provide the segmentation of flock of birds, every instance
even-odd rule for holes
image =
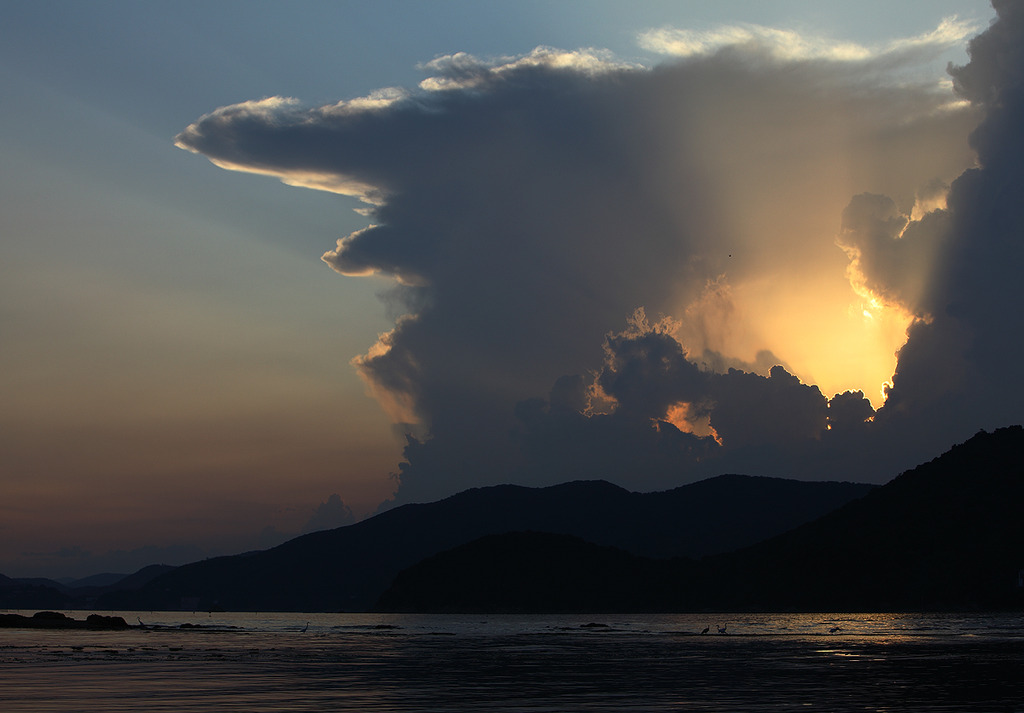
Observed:
[[[717,627],[718,634],[724,635],[728,633],[727,629],[728,625],[727,623],[726,625]],[[829,628],[829,633],[837,633],[843,631],[842,627],[837,625]],[[705,635],[709,633],[710,629],[710,625],[707,625],[700,633],[700,635]]]
[[[717,627],[718,634],[727,634],[727,623],[725,626],[721,626]],[[701,635],[705,635],[709,633],[710,629],[710,625],[703,629],[700,633]]]

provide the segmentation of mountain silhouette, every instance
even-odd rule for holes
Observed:
[[[903,474],[863,498],[785,534],[714,560],[717,568],[732,575],[720,579],[729,589],[707,592],[708,598],[722,597],[736,607],[852,610],[867,608],[882,610],[1015,608],[1024,605],[1024,447],[1024,429],[1018,426],[981,433],[933,460]]]
[[[28,609],[37,608],[56,609],[69,608],[74,599],[65,586],[53,580],[38,578],[8,578],[0,573],[0,607],[7,609]]]
[[[428,558],[401,572],[377,602],[376,610],[387,612],[455,613],[588,613],[670,611],[678,607],[678,581],[685,571],[691,573],[697,564],[692,560],[660,559],[637,556],[617,548],[595,544],[570,535],[533,532],[516,532],[487,536]]]
[[[400,573],[377,605],[382,611],[495,612],[763,610],[956,610],[1024,607],[1024,467],[1024,431],[1018,426],[980,434],[936,459],[904,473],[887,484],[808,524],[735,552],[693,559],[656,560],[544,533],[513,533],[487,537],[432,557]]]
[[[175,568],[167,565],[149,565],[130,575],[99,575],[65,583],[43,578],[8,578],[0,573],[0,607],[18,609],[46,608],[55,609],[87,609],[94,608],[99,597],[107,593],[135,590],[143,586],[159,575]]]
[[[703,556],[744,547],[797,526],[867,493],[875,486],[854,483],[793,481],[784,479],[726,475],[658,493],[634,493],[603,481],[578,481],[540,489],[508,485],[469,490],[435,503],[402,506],[350,526],[305,535],[268,550],[195,562],[166,573],[134,592],[116,592],[100,596],[96,606],[111,609],[204,609],[217,607],[237,611],[361,611],[370,610],[400,571],[430,556],[490,534],[531,531],[570,535],[597,545],[616,547],[633,555],[662,558]]]

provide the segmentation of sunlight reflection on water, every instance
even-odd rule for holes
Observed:
[[[955,710],[1024,711],[1024,615],[766,614],[544,617],[429,616],[349,614],[200,614],[122,613],[128,622],[140,618],[153,628],[120,632],[0,630],[0,709],[7,713],[93,711],[468,711],[590,711],[735,710],[932,711]],[[67,612],[79,619],[88,613]]]

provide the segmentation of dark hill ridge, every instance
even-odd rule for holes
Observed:
[[[33,609],[37,608],[60,609],[68,608],[72,598],[66,593],[66,589],[58,583],[51,580],[33,578],[29,579],[8,578],[0,575],[0,608],[9,609]]]
[[[487,536],[428,558],[401,572],[377,603],[376,610],[388,612],[474,613],[593,613],[666,611],[675,608],[678,601],[677,582],[683,569],[692,570],[697,564],[693,561],[655,559],[633,555],[617,548],[593,544],[572,536],[533,532],[519,532]]]
[[[123,573],[101,573],[78,579],[60,579],[60,583],[69,588],[100,588],[112,585],[124,579],[129,574]]]
[[[429,559],[401,573],[378,603],[384,611],[491,611],[556,612],[574,609],[581,611],[784,610],[934,610],[1024,608],[1024,519],[1021,510],[1024,500],[1024,431],[1018,426],[978,435],[934,460],[905,473],[861,499],[774,538],[733,553],[693,560],[650,560],[580,542],[569,543],[549,534],[519,533],[486,538]]]
[[[436,503],[403,506],[350,526],[309,534],[269,550],[196,562],[158,577],[137,592],[105,594],[96,605],[113,609],[199,609],[217,606],[228,610],[357,611],[370,609],[398,572],[425,558],[490,534],[531,531],[570,535],[600,545],[617,547],[632,554],[654,557],[702,556],[749,545],[808,521],[869,492],[874,486],[850,483],[812,482],[730,475],[721,476],[661,493],[633,493],[604,481],[581,481],[540,489],[508,485],[469,490]]]
[[[117,580],[101,586],[91,583],[98,580],[88,578],[67,584],[48,579],[30,578],[12,579],[0,574],[0,607],[19,609],[47,608],[66,609],[89,609],[94,608],[97,598],[108,592],[122,591],[138,589],[154,578],[175,568],[167,565],[150,565],[130,575],[100,575],[99,581],[106,581],[115,576]]]
[[[1018,426],[981,433],[933,460],[903,474],[872,493],[816,521],[742,551],[719,558],[723,569],[746,572],[744,579],[733,578],[734,601],[737,606],[852,609],[861,608],[866,601],[874,609],[964,609],[1024,606],[1024,588],[1019,578],[1024,574],[1024,429]]]

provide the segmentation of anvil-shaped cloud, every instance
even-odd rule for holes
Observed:
[[[395,327],[354,363],[384,407],[410,434],[399,476],[398,500],[428,500],[466,487],[510,480],[534,484],[601,476],[637,489],[664,487],[727,469],[803,477],[885,478],[978,428],[1020,419],[1020,389],[1004,377],[1019,351],[1020,282],[1008,272],[1020,265],[1020,8],[996,2],[999,21],[971,44],[972,63],[953,72],[953,84],[914,82],[914,64],[963,39],[965,28],[951,20],[931,34],[875,49],[831,46],[787,33],[749,27],[701,37],[665,30],[645,36],[646,46],[685,54],[653,68],[623,64],[601,52],[538,49],[526,56],[485,61],[460,53],[424,65],[430,75],[416,90],[384,89],[370,96],[309,109],[293,99],[271,98],[220,108],[183,130],[176,143],[226,168],[275,176],[286,182],[360,197],[373,224],[340,240],[322,259],[343,275],[385,274],[396,279],[385,300],[397,316]]]

